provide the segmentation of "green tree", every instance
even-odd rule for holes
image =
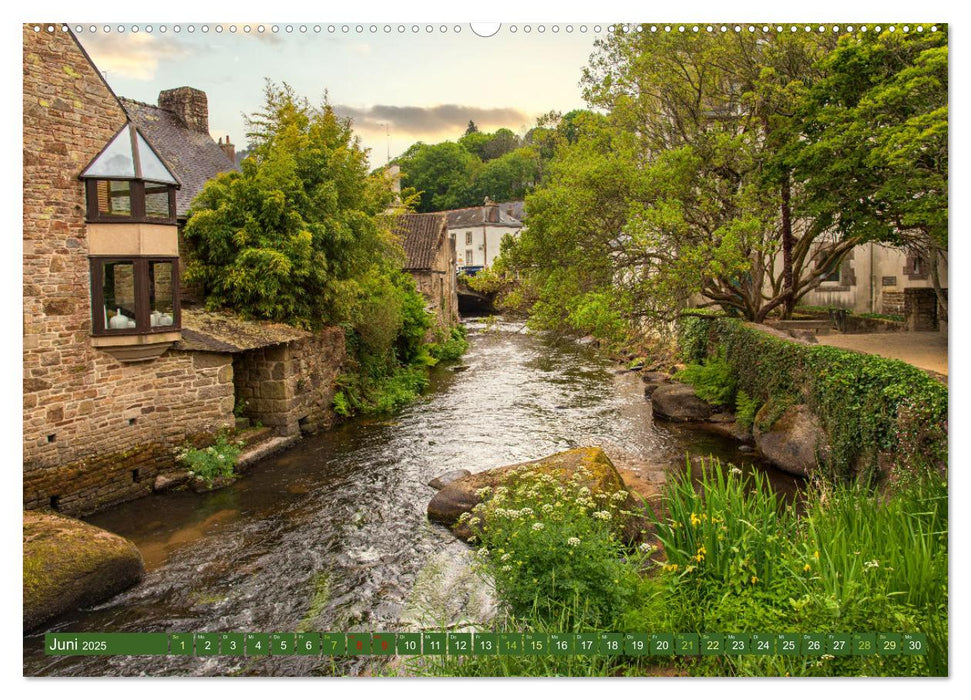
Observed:
[[[312,328],[339,320],[355,281],[379,259],[392,259],[395,255],[394,245],[381,214],[391,203],[391,190],[381,178],[368,177],[367,156],[353,135],[348,121],[338,118],[326,103],[317,108],[295,95],[289,85],[266,84],[264,109],[248,118],[251,155],[242,162],[242,171],[221,174],[206,184],[192,206],[184,236],[194,250],[185,270],[189,281],[203,284],[210,307],[229,307],[245,315]]]
[[[825,74],[806,94],[799,111],[799,132],[785,156],[800,179],[806,205],[824,226],[849,237],[885,241],[917,250],[930,262],[932,277],[942,308],[948,309],[938,274],[938,258],[946,257],[948,245],[948,28],[942,25],[937,32],[869,32],[845,36],[821,64]]]
[[[628,235],[646,245],[624,264],[637,265],[640,274],[663,278],[673,271],[695,283],[708,302],[760,322],[772,311],[789,312],[797,300],[813,289],[858,241],[847,237],[830,237],[809,212],[793,201],[790,171],[776,155],[793,135],[793,113],[808,84],[820,78],[816,65],[835,40],[824,34],[734,34],[642,33],[617,33],[599,43],[598,50],[584,74],[585,93],[591,104],[609,110],[612,125],[638,135],[640,161],[668,181],[649,195],[657,201],[641,201],[633,209]],[[672,311],[685,300],[672,297],[654,304]],[[672,291],[684,288],[681,283],[671,285]],[[691,162],[694,174],[683,166]],[[743,270],[735,262],[745,260]]]
[[[473,120],[470,120],[466,129],[465,134],[466,136],[474,133],[478,133],[480,128],[475,124]]]
[[[473,202],[472,184],[481,164],[480,159],[457,143],[445,142],[433,145],[418,144],[397,160],[402,170],[402,185],[421,193],[421,200],[418,209],[423,212],[439,211],[471,206]]]
[[[481,202],[487,195],[494,201],[503,201],[523,199],[539,180],[541,169],[539,152],[531,148],[519,148],[484,164],[475,180],[474,189],[477,201]]]

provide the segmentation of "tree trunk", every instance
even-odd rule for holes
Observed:
[[[794,244],[792,232],[792,224],[790,203],[791,195],[789,174],[786,173],[782,182],[781,191],[781,217],[782,237],[783,271],[784,280],[783,285],[785,300],[782,306],[782,318],[787,319],[791,318],[795,303],[795,288],[792,256]]]
[[[942,289],[939,271],[939,249],[932,243],[928,249],[928,256],[932,282],[935,293],[937,297],[939,307],[943,314],[943,321],[946,325],[948,318],[948,302],[947,297]]]

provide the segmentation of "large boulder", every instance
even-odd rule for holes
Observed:
[[[670,383],[658,387],[651,396],[653,416],[658,419],[675,422],[695,422],[708,420],[715,410],[712,406],[697,396],[692,386],[680,383]]]
[[[588,487],[592,493],[606,492],[610,493],[626,489],[623,479],[602,449],[595,447],[581,447],[562,452],[534,461],[511,465],[481,472],[453,481],[440,490],[431,500],[428,506],[428,520],[449,526],[459,539],[468,540],[472,534],[467,525],[458,521],[462,514],[470,511],[483,500],[478,493],[483,488],[500,486],[516,473],[517,469],[527,466],[541,473],[547,473],[565,482],[581,467],[591,474],[579,484]]]
[[[126,539],[80,521],[55,514],[25,511],[23,517],[23,629],[27,631],[58,615],[80,607],[99,603],[139,582],[144,574],[144,562],[135,545]]]
[[[818,461],[825,461],[829,455],[828,438],[819,420],[806,405],[796,405],[788,407],[769,427],[764,426],[768,418],[768,412],[773,410],[771,401],[761,409],[756,417],[753,432],[757,446],[764,456],[779,468],[789,473],[805,477],[810,475],[816,469]]]

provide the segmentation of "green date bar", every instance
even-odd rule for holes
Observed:
[[[105,655],[167,655],[169,650],[168,635],[164,633],[45,633],[44,655],[57,656],[88,655],[94,656]]]

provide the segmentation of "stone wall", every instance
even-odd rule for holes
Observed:
[[[345,358],[344,332],[339,328],[327,328],[308,338],[237,354],[233,362],[237,402],[245,405],[243,413],[252,420],[274,428],[279,435],[296,435],[302,432],[309,433],[332,426],[334,419],[332,407],[336,379]]]
[[[174,449],[201,434],[233,426],[233,382],[231,356],[223,354],[170,351],[150,363],[122,364],[105,354],[92,350],[89,364],[69,368],[76,371],[74,380],[55,385],[43,378],[24,376],[24,508],[52,507],[70,515],[83,515],[151,492],[155,475],[174,464]]]
[[[59,30],[34,32],[32,26],[23,27],[23,249],[23,432],[24,506],[30,508],[54,506],[66,513],[82,515],[149,492],[155,471],[173,461],[172,449],[195,434],[233,424],[232,366],[229,355],[192,354],[171,350],[152,362],[124,364],[91,345],[91,302],[84,190],[78,175],[125,123],[127,118],[116,99],[70,33]]]
[[[888,315],[893,315],[904,316],[904,291],[884,291],[882,294],[882,300],[881,313]]]
[[[907,331],[930,331],[938,329],[938,302],[936,294],[932,288],[909,288],[904,291],[904,306],[905,326]]]

